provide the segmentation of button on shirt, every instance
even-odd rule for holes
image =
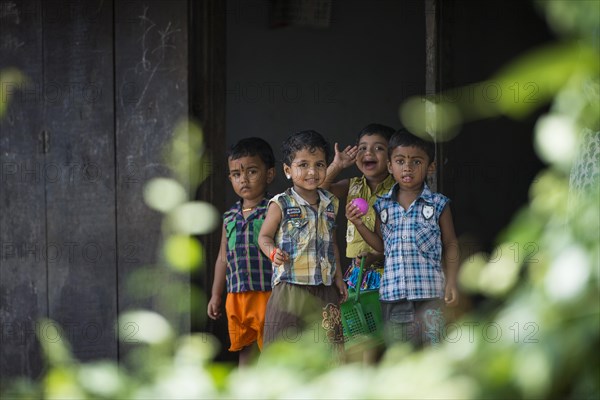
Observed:
[[[334,251],[334,236],[335,220],[338,209],[339,201],[332,193],[319,189],[319,203],[317,211],[291,188],[283,193],[276,195],[271,201],[279,205],[282,213],[282,219],[275,238],[275,244],[289,255],[289,260],[280,266],[274,266],[275,270],[273,284],[275,285],[282,281],[302,285],[331,285],[336,266]]]
[[[224,226],[227,242],[227,263],[226,280],[228,293],[237,293],[251,291],[271,291],[272,270],[271,261],[261,251],[258,244],[259,233],[267,211],[268,199],[264,198],[257,206],[245,219],[243,215],[241,201],[239,201],[223,215]]]
[[[381,220],[381,228],[384,244],[385,265],[380,290],[380,301],[414,300],[444,297],[444,276],[441,263],[442,253],[441,231],[439,225],[439,218],[449,199],[441,194],[437,193],[432,193],[426,184],[418,198],[406,210],[397,202],[398,186],[396,183],[388,193],[377,200],[374,207]]]

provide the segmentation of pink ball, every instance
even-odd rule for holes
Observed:
[[[360,211],[363,215],[366,214],[369,208],[369,206],[366,200],[362,198],[356,198],[351,202],[356,206],[357,206]]]

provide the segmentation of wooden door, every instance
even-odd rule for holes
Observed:
[[[115,326],[119,312],[133,308],[157,309],[155,296],[172,282],[189,289],[189,277],[162,272],[160,283],[152,280],[138,282],[139,292],[133,293],[127,282],[132,273],[142,270],[166,271],[157,261],[161,238],[161,215],[145,206],[142,198],[143,184],[152,177],[169,175],[161,152],[178,122],[188,116],[188,2],[184,0],[125,1],[97,0],[81,1],[59,0],[0,0],[0,71],[15,67],[27,77],[27,82],[2,82],[2,102],[12,93],[6,112],[0,120],[0,250],[0,376],[2,380],[18,375],[37,376],[43,368],[36,333],[43,340],[68,340],[79,360],[117,359],[123,350]],[[167,317],[183,332],[190,330],[189,313],[175,313]],[[63,327],[61,334],[55,328],[59,325],[40,327],[39,318],[48,318]]]

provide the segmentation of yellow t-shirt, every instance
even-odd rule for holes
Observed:
[[[377,186],[376,190],[372,193],[364,175],[361,177],[350,178],[347,203],[351,202],[353,199],[361,197],[367,201],[370,207],[366,215],[362,217],[363,222],[366,227],[372,231],[374,230],[376,218],[376,214],[373,207],[378,195],[387,194],[395,183],[393,176],[389,175],[386,179]],[[346,240],[347,244],[346,251],[346,257],[353,258],[364,252],[375,252],[363,239],[351,222],[348,222],[346,234]]]

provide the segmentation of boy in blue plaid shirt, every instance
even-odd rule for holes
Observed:
[[[208,316],[213,320],[221,317],[222,295],[226,282],[227,292],[225,308],[227,314],[229,335],[231,344],[229,351],[239,351],[239,366],[249,365],[255,346],[262,350],[266,305],[271,293],[272,268],[270,259],[261,252],[258,243],[258,237],[265,217],[270,196],[266,195],[266,189],[274,177],[274,156],[271,146],[261,138],[247,138],[241,140],[230,149],[228,156],[229,179],[235,192],[241,199],[224,214],[222,234],[219,256],[216,261],[212,293],[207,309]]]
[[[386,340],[388,344],[400,341],[409,342],[416,346],[439,343],[444,322],[442,306],[456,306],[458,302],[457,278],[458,266],[458,246],[448,199],[440,193],[432,193],[425,181],[428,175],[435,171],[434,145],[402,129],[395,133],[389,141],[388,152],[389,157],[388,168],[396,183],[387,194],[379,197],[374,206],[377,216],[375,231],[371,231],[363,224],[360,210],[351,203],[346,206],[346,216],[356,227],[367,243],[377,251],[384,251],[385,263],[380,290],[383,318],[386,325]]]

